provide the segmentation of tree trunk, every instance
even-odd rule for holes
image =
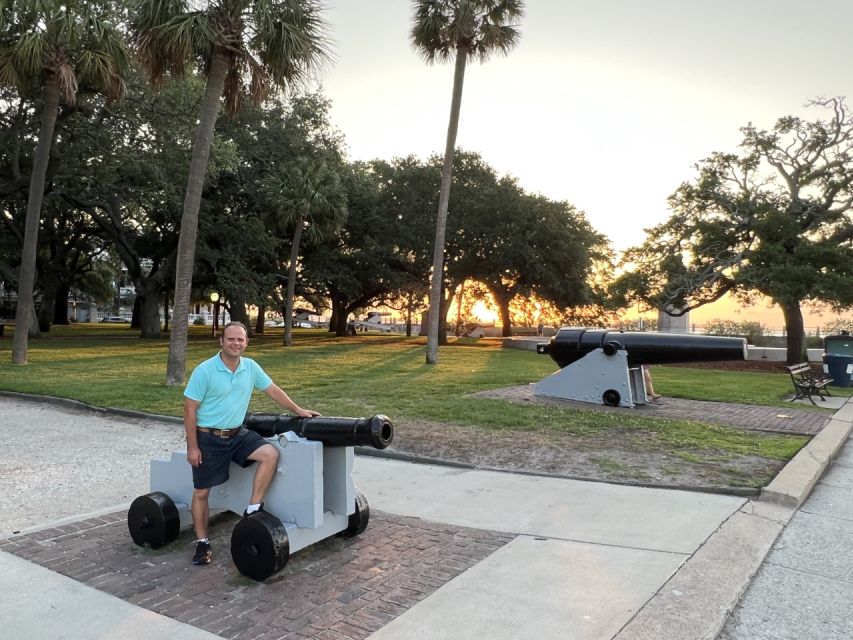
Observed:
[[[53,317],[53,324],[62,325],[69,325],[68,303],[70,295],[70,286],[66,283],[60,283],[56,295],[54,302]]]
[[[343,337],[347,335],[347,327],[348,313],[345,306],[333,299],[332,302],[332,319],[334,321],[330,323],[330,330],[334,332],[337,337]]]
[[[193,146],[189,174],[182,215],[177,256],[173,315],[166,378],[166,385],[171,386],[182,385],[184,381],[188,328],[188,321],[194,265],[194,256],[198,232],[198,219],[202,192],[220,101],[229,64],[229,57],[218,51],[213,57],[204,94],[199,121]]]
[[[790,365],[808,361],[807,354],[805,349],[804,322],[800,306],[798,302],[781,302],[779,303],[784,315],[786,331],[786,345],[787,349],[786,358],[786,362]]]
[[[246,325],[248,337],[252,337],[254,335],[253,328],[250,324],[249,315],[246,306],[245,301],[229,297],[229,306],[230,320],[240,322]]]
[[[36,313],[40,331],[48,334],[54,319],[57,298],[57,292],[60,285],[58,275],[49,269],[42,270],[42,292],[41,303]]]
[[[502,337],[510,337],[513,335],[513,331],[508,299],[501,298],[496,300],[498,303],[502,324]]]
[[[441,179],[438,210],[437,215],[433,265],[430,290],[430,310],[440,309],[442,301],[442,292],[445,238],[455,145],[458,127],[467,54],[465,48],[457,47],[453,89],[444,160]],[[438,347],[440,343],[446,343],[446,332],[440,332],[440,316],[446,320],[443,313],[431,312],[429,316],[428,334],[426,354],[426,363],[433,365],[438,363]]]
[[[152,292],[143,296],[138,295],[136,299],[140,301],[139,316],[140,314],[140,337],[144,339],[158,339],[161,337],[160,300],[159,293]]]
[[[142,299],[138,292],[139,288],[136,288],[136,294],[134,298],[130,327],[132,329],[142,329],[142,324],[141,316],[142,314]],[[158,329],[159,327],[159,321],[158,323]]]
[[[465,283],[464,280],[460,286],[457,303],[457,315],[454,333],[457,337],[461,335],[462,331],[462,313],[464,297]]]
[[[292,341],[293,307],[294,306],[295,284],[297,269],[297,264],[303,226],[301,218],[297,218],[292,241],[287,289],[285,305],[285,329],[283,342],[284,346],[292,346]]]
[[[259,335],[263,335],[265,328],[265,305],[258,305],[258,313],[255,324],[255,333]]]
[[[136,298],[134,306],[134,321],[139,313],[139,321],[140,337],[144,339],[157,339],[161,337],[160,306],[160,301],[162,294],[162,281],[158,278],[145,277],[134,279],[134,285],[136,292]]]
[[[53,74],[48,74],[43,90],[44,103],[42,109],[38,143],[35,151],[29,189],[21,263],[17,290],[16,325],[12,345],[12,364],[26,364],[29,331],[21,328],[29,328],[32,323],[34,310],[33,297],[36,275],[36,258],[38,242],[38,234],[46,174],[58,111],[60,95],[59,79]]]

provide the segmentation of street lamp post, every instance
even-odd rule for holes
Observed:
[[[212,326],[212,337],[215,337],[218,326],[219,301],[220,297],[218,293],[214,291],[209,294],[209,299],[214,305],[213,311]]]

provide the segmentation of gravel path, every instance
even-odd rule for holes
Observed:
[[[16,531],[73,516],[119,506],[123,510],[137,496],[148,492],[149,464],[152,458],[165,457],[169,452],[185,447],[181,424],[121,417],[100,412],[66,408],[55,404],[0,397],[1,427],[0,436],[0,537]]]

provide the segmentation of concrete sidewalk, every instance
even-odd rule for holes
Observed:
[[[853,440],[849,439],[844,448],[828,472],[822,477],[812,493],[785,528],[720,636],[721,640],[848,640],[853,637],[853,616],[850,611],[853,600]]]
[[[500,533],[509,540],[427,594],[414,605],[401,608],[373,633],[316,637],[392,639],[425,638],[562,638],[584,640],[686,640],[715,637],[784,527],[848,437],[853,423],[853,403],[848,402],[818,436],[786,467],[761,500],[751,501],[736,497],[433,466],[358,456],[353,475],[375,510],[399,517]],[[16,638],[136,637],[135,630],[145,630],[145,637],[216,637],[176,620],[134,607],[126,602],[0,551],[0,589],[15,596],[0,598],[0,618],[5,633]],[[36,412],[40,424],[62,424],[64,441],[82,449],[89,433],[111,434],[111,417],[85,414],[1,398],[5,435],[26,434]],[[146,421],[138,425],[136,442],[123,442],[121,456],[151,458],[150,442],[167,443],[179,428],[174,424]],[[104,497],[81,476],[71,478],[74,514],[102,509]],[[16,502],[0,505],[0,531],[20,531],[22,537],[34,529],[31,522],[21,523]],[[26,489],[49,497],[57,478],[35,473],[27,476]],[[110,489],[131,498],[138,493],[138,478],[117,477]],[[0,453],[0,476],[16,474],[9,450]],[[345,595],[352,610],[366,588]],[[90,461],[76,461],[90,469],[104,452],[95,450]],[[57,447],[38,447],[50,462]],[[833,470],[841,483],[850,483],[849,473]],[[51,513],[56,518],[70,518],[59,509]],[[227,582],[216,592],[228,598]],[[22,541],[37,546],[38,534]],[[287,574],[277,586],[287,590]],[[250,638],[235,631],[225,637]],[[762,637],[748,633],[730,639]],[[748,610],[749,595],[738,615]],[[369,526],[364,544],[371,545]],[[836,501],[833,508],[851,508]],[[336,561],[331,549],[326,561]],[[827,492],[840,488],[827,483]],[[304,630],[290,637],[306,637]],[[844,457],[837,468],[850,463]]]

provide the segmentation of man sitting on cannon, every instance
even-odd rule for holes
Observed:
[[[208,538],[209,498],[211,488],[225,483],[229,478],[229,467],[232,461],[244,467],[257,463],[251,494],[244,518],[263,510],[263,498],[274,477],[278,460],[278,451],[254,431],[244,428],[243,424],[253,390],[260,390],[282,407],[300,417],[309,418],[320,415],[317,411],[302,409],[273,381],[254,360],[242,356],[248,344],[248,331],[241,322],[229,322],[223,329],[220,339],[221,352],[195,367],[184,392],[184,422],[187,444],[187,459],[192,467],[193,485],[191,512],[197,539],[193,564],[204,565],[212,562],[212,549]]]

